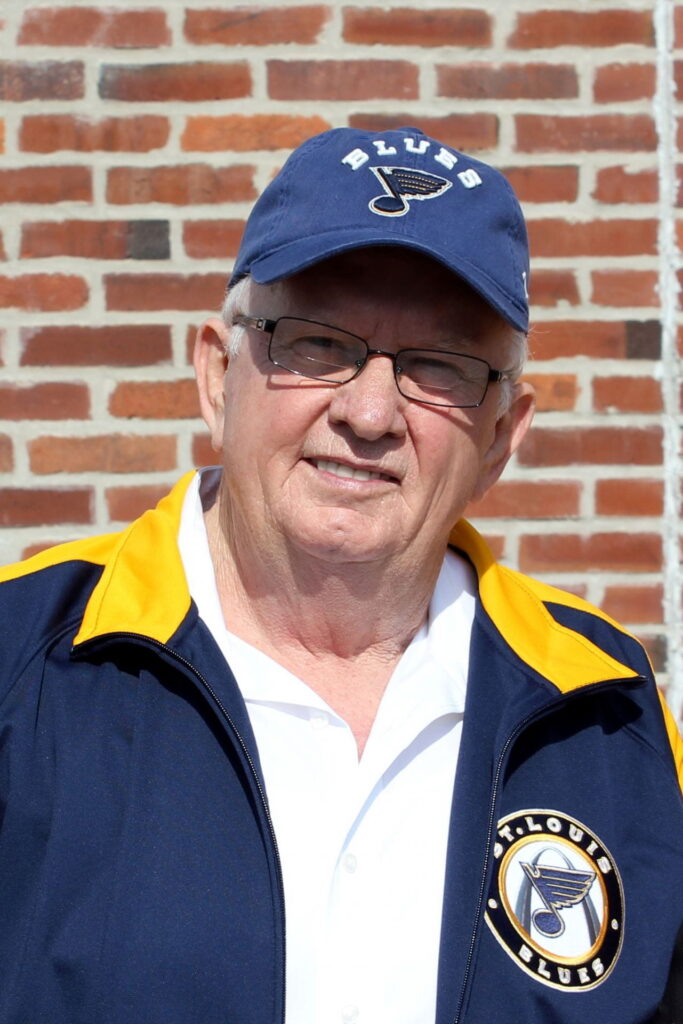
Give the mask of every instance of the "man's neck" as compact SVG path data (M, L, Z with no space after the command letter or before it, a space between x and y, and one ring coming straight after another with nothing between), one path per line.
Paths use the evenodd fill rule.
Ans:
M362 752L385 688L400 658L425 620L440 564L401 573L370 565L326 565L310 560L281 559L266 565L258 552L252 553L249 544L234 545L221 526L218 502L204 515L223 618L228 629L298 676L347 721Z

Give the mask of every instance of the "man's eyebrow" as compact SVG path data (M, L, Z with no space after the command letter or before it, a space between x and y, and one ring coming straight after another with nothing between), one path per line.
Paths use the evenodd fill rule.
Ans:
M472 334L471 331L464 332L459 332L458 328L451 325L442 332L439 332L438 339L436 335L418 339L422 344L439 348L455 349L459 346L474 347L480 343L481 338Z

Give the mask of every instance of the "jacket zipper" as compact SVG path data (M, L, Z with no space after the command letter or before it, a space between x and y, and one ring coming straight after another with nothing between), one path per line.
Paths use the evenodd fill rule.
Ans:
M139 634L122 632L107 635L99 640L86 641L75 653L105 644L110 640L123 639L132 641L143 646L149 646L168 655L187 669L196 677L208 693L222 714L239 745L251 772L262 806L268 827L275 857L278 891L278 901L282 926L281 974L282 1008L281 1024L285 1024L286 986L286 925L283 872L275 831L266 796L260 777L248 747L225 706L207 679L186 659L171 648L157 640Z
M574 697L586 694L588 687L564 695L559 699L537 711L529 714L520 722L510 734L502 747L497 764L491 792L490 809L481 881L477 903L473 930L469 947L457 1009L453 1024L462 1024L462 1013L477 940L481 910L485 897L487 875L491 852L498 792L501 777L510 748L524 730L533 722L542 718L556 710ZM610 680L606 682L594 684L590 688L591 693L621 683L645 683L645 678L640 677Z

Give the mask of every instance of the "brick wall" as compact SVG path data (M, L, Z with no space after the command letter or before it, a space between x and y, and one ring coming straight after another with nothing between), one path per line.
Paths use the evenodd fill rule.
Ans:
M528 215L534 263L531 376L539 389L540 409L533 434L501 484L472 513L505 562L586 595L643 637L678 715L683 707L679 493L680 364L683 341L677 310L677 277L683 221L676 222L679 96L683 86L683 2L614 0L429 2L215 4L188 1L88 3L7 3L0 31L4 57L0 62L0 200L5 204L0 239L0 562L86 532L116 528L156 500L183 470L212 458L197 411L188 353L195 326L217 308L249 206L293 145L321 129L347 124L378 129L416 123L443 141L496 163L510 176Z

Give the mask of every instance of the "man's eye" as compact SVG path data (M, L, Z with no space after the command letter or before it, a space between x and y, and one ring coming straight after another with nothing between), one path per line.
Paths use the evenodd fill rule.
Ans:
M311 335L309 336L301 337L292 342L291 349L294 355L298 358L312 362L322 363L327 367L345 367L349 365L349 356L347 346L335 339L324 335Z
M461 366L445 360L437 358L422 357L412 360L405 371L414 376L424 383L432 382L441 384L461 381L465 375Z
M329 337L316 335L310 335L297 338L292 343L292 347L298 352L303 353L310 352L314 353L327 352L339 348L338 342Z

